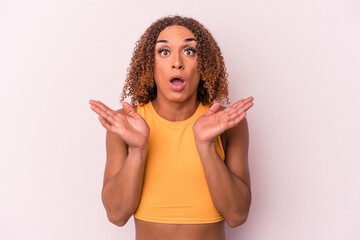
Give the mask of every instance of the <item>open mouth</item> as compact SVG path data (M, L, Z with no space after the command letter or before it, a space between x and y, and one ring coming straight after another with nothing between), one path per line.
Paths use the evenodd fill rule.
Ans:
M170 84L171 86L174 91L180 91L184 88L185 82L180 76L173 76L171 80L170 79Z
M175 78L170 81L172 84L181 84L185 82L181 79L179 78Z

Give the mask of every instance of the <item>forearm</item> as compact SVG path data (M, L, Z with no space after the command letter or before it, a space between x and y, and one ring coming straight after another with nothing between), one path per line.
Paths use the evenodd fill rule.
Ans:
M197 143L197 147L203 167L206 179L212 199L216 208L224 217L227 222L230 226L237 226L241 224L246 220L249 210L251 199L250 191L247 185L237 176L231 173L216 151L215 144L213 143L209 144Z
M131 216L137 209L141 196L142 187L144 172L146 154L146 150L136 151L129 149L128 154L120 170L104 187L102 193L102 197L103 203L106 209L109 220L117 225L123 226Z

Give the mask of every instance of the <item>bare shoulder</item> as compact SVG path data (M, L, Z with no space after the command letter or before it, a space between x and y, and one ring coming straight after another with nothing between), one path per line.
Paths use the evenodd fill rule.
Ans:
M107 130L107 134L106 136L107 142L107 146L109 142L109 144L112 144L112 142L118 143L123 142L122 138L118 135ZM125 115L127 114L125 110L122 108L119 109L115 111L116 113ZM133 106L132 106L135 111L137 111L137 105Z
M240 122L239 124L232 128L224 132L221 136L222 142L227 146L229 142L233 142L236 140L238 140L242 139L241 143L246 145L246 143L248 140L248 122L246 117L244 117ZM227 108L228 107L222 106L221 105L218 111L221 111Z

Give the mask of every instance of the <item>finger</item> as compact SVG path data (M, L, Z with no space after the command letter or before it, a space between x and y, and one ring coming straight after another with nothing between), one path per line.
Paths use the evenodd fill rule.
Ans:
M230 120L228 124L228 127L229 129L234 127L241 122L242 118L243 120L247 114L245 113L247 112L243 112L235 118Z
M224 112L228 114L228 115L232 115L235 112L242 106L243 102L243 100L240 100L238 101L232 105L230 107L226 108Z
M216 113L216 111L220 108L220 104L218 103L214 103L208 110L204 115L206 116L209 115Z
M237 110L240 106L241 108L241 105L245 103L245 101L249 100L247 99L242 99L240 100L239 100L224 110L225 112L230 114Z
M245 112L253 106L253 102L249 102L244 105L240 107L231 113L229 116L230 119L234 119L238 117L240 115Z
M245 100L245 102L252 101L255 99L251 96L249 97L243 100Z
M113 116L116 112L108 107L106 105L99 101L90 100L89 102L91 105L91 109L94 110L96 109L96 111L99 115L101 110L102 111L108 114L108 115L112 115Z
M98 118L100 122L104 128L110 131L112 131L112 125L102 117L100 115Z
M241 110L244 106L250 102L252 102L253 98L254 97L248 97L248 98L240 100L235 103L231 106L229 108L228 113L231 115L235 113L233 112L238 112L240 108Z
M92 105L91 108L94 112L95 112L100 116L106 120L111 124L114 124L115 120L112 113L110 114L107 112L103 110L96 105Z
M254 98L252 97L247 97L249 98L242 99L234 103L232 106L238 106L240 104L246 104L246 103L254 100Z
M251 101L248 102L244 104L244 105L237 109L237 112L242 111L244 112L251 108L253 106L253 102Z
M138 115L135 111L133 107L128 103L126 102L122 102L123 109L125 110L125 111L129 116L134 118L138 116Z
M109 114L113 114L116 112L104 104L100 101L98 101L90 100L89 103L92 104L93 107L95 105L96 106L105 112Z
M254 105L252 101L250 101L248 102L241 107L238 111L239 113L239 111L244 112L246 112L248 110Z
M242 105L239 105L236 110L231 113L233 114L241 114L239 113L244 112L251 108L253 106L253 102L249 101L251 102L248 102Z
M238 101L233 105L237 107L240 105L244 105L249 102L253 101L255 99L253 97L249 97L245 99L242 99Z

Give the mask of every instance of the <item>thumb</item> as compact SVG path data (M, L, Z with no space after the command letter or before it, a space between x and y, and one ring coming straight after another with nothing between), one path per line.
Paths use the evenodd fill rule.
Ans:
M216 113L216 111L220 108L220 104L218 103L214 103L208 110L204 115L206 116Z
M137 116L137 114L134 109L130 104L126 102L122 102L123 109L124 109L127 114L131 117L133 117L133 118Z

